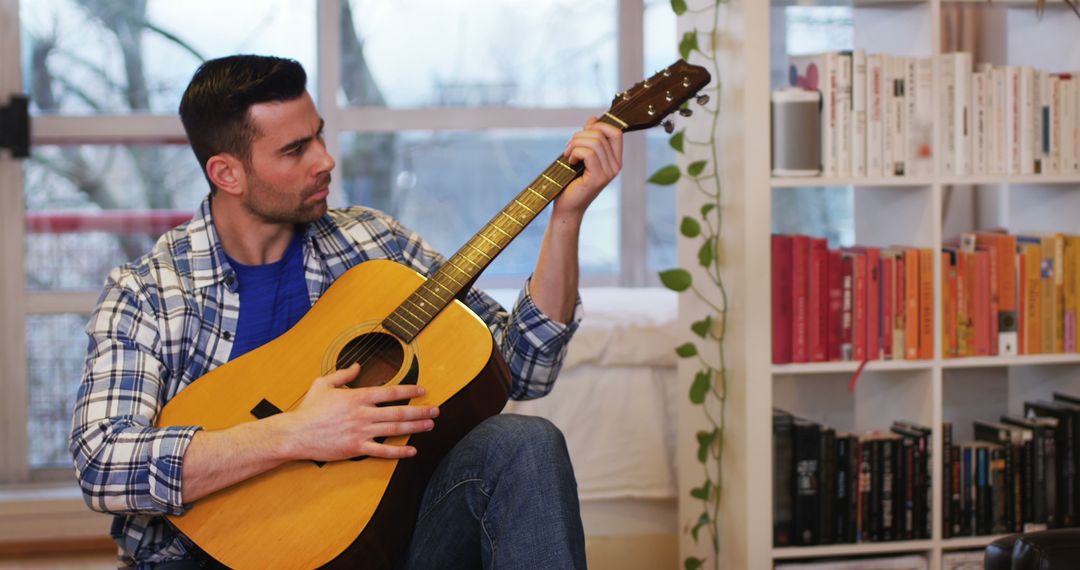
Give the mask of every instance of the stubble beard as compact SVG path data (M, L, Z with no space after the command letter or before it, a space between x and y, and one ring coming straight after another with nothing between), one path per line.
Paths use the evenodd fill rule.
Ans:
M287 224L300 225L312 223L324 215L328 209L326 197L314 202L308 199L329 185L331 177L328 173L311 186L298 193L287 190L278 189L256 177L252 179L251 191L245 194L244 206L250 213L264 222L274 224Z

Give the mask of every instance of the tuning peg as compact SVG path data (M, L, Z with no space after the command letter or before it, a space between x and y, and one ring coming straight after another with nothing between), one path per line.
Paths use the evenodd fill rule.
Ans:
M664 120L662 124L664 130L667 134L671 134L674 130L675 125L674 125L673 121L669 120Z
M704 106L705 105L709 102L710 98L707 94L701 94L696 97L696 102L700 105Z
M679 109L679 114L684 117L688 117L692 116L693 112L692 110L687 108L682 108L684 109Z

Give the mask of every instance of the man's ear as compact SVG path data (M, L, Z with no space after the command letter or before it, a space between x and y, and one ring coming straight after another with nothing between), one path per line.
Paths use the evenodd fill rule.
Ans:
M218 189L231 195L240 195L246 187L246 172L241 161L232 155L224 152L213 156L207 161L206 168L207 175L210 180Z

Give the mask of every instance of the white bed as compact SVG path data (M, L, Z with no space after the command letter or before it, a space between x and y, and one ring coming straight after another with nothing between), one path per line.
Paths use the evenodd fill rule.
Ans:
M675 363L677 296L668 290L657 288L610 288L582 289L584 318L571 343L560 377L550 395L537 400L509 403L506 412L536 415L551 419L565 434L577 478L586 531L589 536L663 534L676 533L675 412L676 392ZM516 291L488 291L505 305L513 302Z

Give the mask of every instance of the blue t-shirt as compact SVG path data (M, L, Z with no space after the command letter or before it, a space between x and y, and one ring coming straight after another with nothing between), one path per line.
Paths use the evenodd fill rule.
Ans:
M226 255L237 276L240 307L236 336L230 356L230 361L278 337L299 321L311 307L304 274L302 239L303 231L298 228L282 259L272 263L260 265L244 265Z

